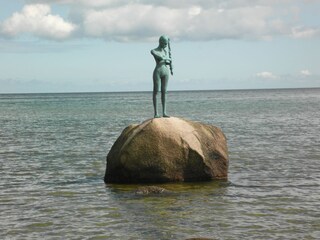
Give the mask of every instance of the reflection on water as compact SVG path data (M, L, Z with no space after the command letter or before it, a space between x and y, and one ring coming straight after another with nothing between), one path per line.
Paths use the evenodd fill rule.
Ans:
M105 168L105 158L108 151L125 126L143 121L152 115L151 95L147 93L54 94L32 95L0 95L0 224L0 239L184 239L194 237L204 237L218 239L319 239L320 193L319 189L320 171L319 163L320 157L320 89L298 90L179 92L169 94L169 111L176 116L212 124L221 127L227 137L230 157L229 182L174 183L158 185L171 191L165 194L137 195L134 191L141 185L104 185L103 180Z

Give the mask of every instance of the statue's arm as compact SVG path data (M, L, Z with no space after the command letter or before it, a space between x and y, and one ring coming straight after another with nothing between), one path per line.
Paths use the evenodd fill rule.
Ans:
M166 56L167 57L163 57L161 54L154 50L151 50L151 53L156 60L160 61L164 60L165 61L171 61L171 60L170 58Z
M157 51L153 50L151 50L151 53L158 62L159 60L159 63L164 62L166 63L171 62L171 59L166 56L165 58L158 53Z
M163 57L158 53L154 50L151 50L151 53L157 61L159 61L163 60Z

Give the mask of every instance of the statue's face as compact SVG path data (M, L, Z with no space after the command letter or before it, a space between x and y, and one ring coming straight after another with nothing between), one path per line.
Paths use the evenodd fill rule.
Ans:
M162 48L166 48L168 44L168 40L164 38L161 38L159 42L160 47Z

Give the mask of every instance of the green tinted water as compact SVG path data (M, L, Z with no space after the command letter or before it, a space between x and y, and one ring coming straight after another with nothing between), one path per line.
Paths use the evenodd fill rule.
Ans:
M295 90L221 91L195 92L169 92L168 112L175 116L208 123L221 127L228 139L230 157L229 182L183 183L159 185L172 191L163 195L137 195L133 192L140 185L104 185L103 180L105 168L105 158L113 143L127 125L141 122L153 115L151 93L120 93L0 95L0 211L0 238L5 239L182 239L201 236L216 239L316 239L320 237L319 210L320 193L319 189L320 171L319 163L320 157L320 89L299 89Z

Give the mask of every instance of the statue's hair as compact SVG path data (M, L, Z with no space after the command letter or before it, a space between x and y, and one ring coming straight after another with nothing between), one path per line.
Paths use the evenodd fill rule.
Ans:
M171 75L173 75L173 69L172 62L171 49L170 44L170 40L168 37L168 43L169 57L171 59L170 68Z
M159 44L162 40L166 40L169 41L169 40L168 36L164 35L162 35L161 37L160 35L159 42Z
M171 59L171 53L170 40L171 39L167 38L168 42L169 58L170 57Z

